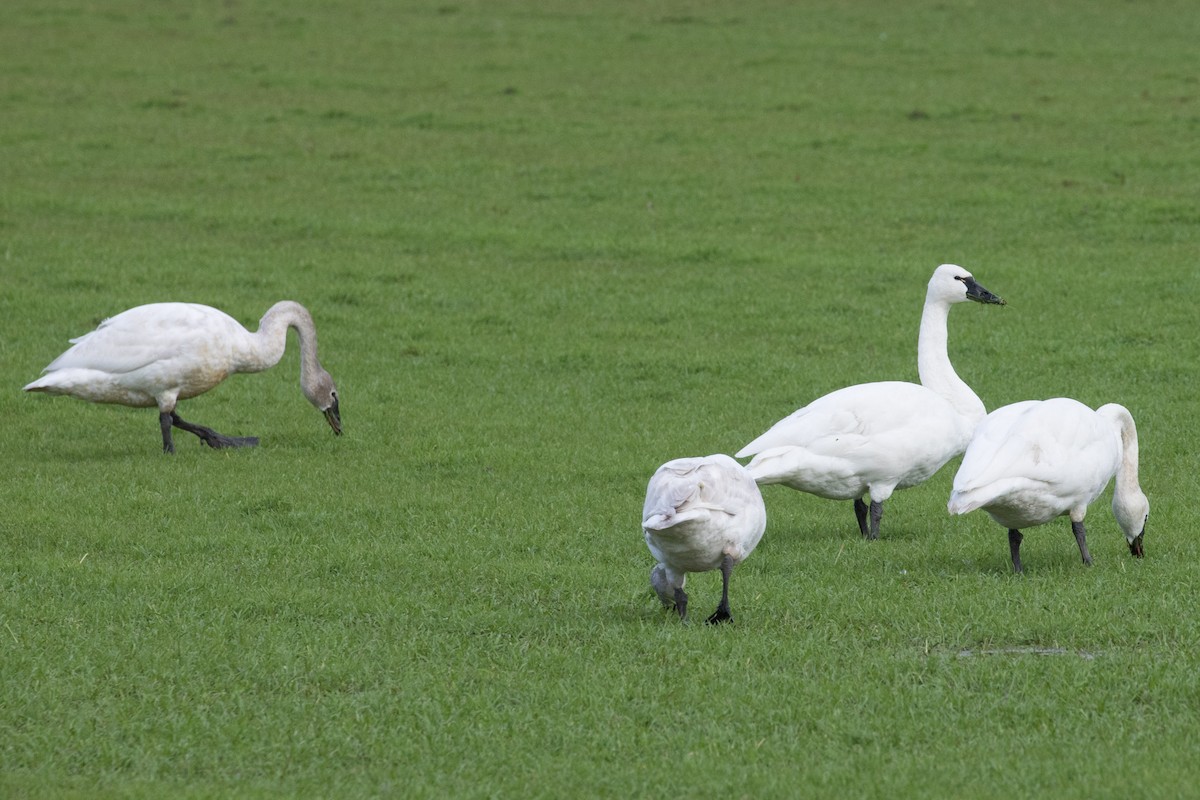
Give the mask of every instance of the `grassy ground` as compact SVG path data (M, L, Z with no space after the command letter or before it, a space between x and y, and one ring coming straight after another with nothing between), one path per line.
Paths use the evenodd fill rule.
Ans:
M40 0L0 8L0 357L4 512L0 535L0 794L17 797L401 796L1176 797L1194 791L1200 686L1197 555L1186 505L1196 492L1197 258L1200 242L1200 79L1194 56L1200 21L1188 3L645 3L116 3ZM926 279L945 260L964 264L1009 307L957 307L950 317L952 360L988 405L1059 395L1128 405L1140 424L1143 484L1153 505L1144 562L1131 560L1103 495L1089 518L1094 568L1083 568L1066 522L1027 532L1024 579L1010 575L1005 532L982 514L952 519L944 512L953 468L889 502L881 542L860 542L850 506L770 487L765 541L733 577L733 626L681 626L648 592L650 559L637 524L647 478L667 458L735 450L794 408L835 387L875 379L915 379L915 334ZM250 325L278 298L301 300L316 315L323 361L338 380L347 435L337 440L296 389L297 356L185 404L186 417L231 434L263 437L256 451L214 453L181 438L175 458L161 456L155 414L20 393L72 337L127 306L172 298L213 304ZM688 582L696 610L715 608L720 579L710 573Z

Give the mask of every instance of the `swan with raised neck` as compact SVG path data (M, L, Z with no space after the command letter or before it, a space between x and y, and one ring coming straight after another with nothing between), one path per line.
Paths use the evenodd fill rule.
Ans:
M928 283L918 338L918 372L922 383L890 381L853 385L822 396L782 420L737 452L737 457L754 456L746 468L759 485L778 483L828 499L853 500L856 518L863 537L877 539L884 503L895 490L919 485L966 448L974 428L986 413L982 402L953 369L947 351L947 322L950 305L968 301L1004 305L1004 301L981 286L968 271L956 264L939 265Z
M985 405L971 388L959 377L950 360L948 352L948 315L952 305L965 299L1004 305L1005 301L993 295L978 284L970 273L957 265L945 264L938 267L928 284L918 335L918 373L921 385L937 393L951 403L959 413L976 424L986 416ZM965 294L955 284L961 284Z

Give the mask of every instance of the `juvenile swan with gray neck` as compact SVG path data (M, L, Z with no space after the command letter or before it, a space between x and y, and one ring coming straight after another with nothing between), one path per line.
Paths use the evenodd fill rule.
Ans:
M204 394L235 372L260 372L278 364L285 350L288 327L297 330L301 352L300 385L305 397L323 414L336 435L342 432L337 392L333 379L318 361L315 325L308 310L294 301L280 301L263 315L257 331L252 333L227 314L209 306L187 303L157 303L135 307L102 322L96 330L72 340L73 346L47 366L42 377L24 387L25 391L72 396L86 401L138 407L157 406L164 452L173 453L172 426L196 435L212 448L256 446L257 437L230 437L182 420L176 412L177 401Z
M707 620L710 625L730 621L729 586L732 569L750 555L763 535L766 523L765 507L758 487L742 466L727 455L718 454L705 457L676 459L660 466L648 483L642 525L646 544L657 561L651 572L651 585L665 606L673 606L682 620L686 621L688 597L684 589L687 573L720 569L722 574L722 597L717 609Z

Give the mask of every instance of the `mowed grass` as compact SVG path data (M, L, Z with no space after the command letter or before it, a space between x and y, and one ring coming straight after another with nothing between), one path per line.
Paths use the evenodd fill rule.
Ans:
M7 2L0 12L0 348L4 510L0 527L0 794L16 797L628 797L1181 796L1194 791L1200 693L1197 551L1190 508L1196 492L1200 87L1195 58L1198 18L1188 3L712 3L234 3L203 5ZM733 451L808 400L855 381L916 378L914 345L926 280L946 260L964 265L1008 307L956 306L950 317L951 359L988 406L1059 395L1129 406L1140 426L1143 485L1153 505L1143 562L1131 559L1103 494L1088 519L1093 568L1083 567L1065 520L1026 532L1024 577L1012 576L1004 531L982 514L952 519L944 511L955 464L887 504L881 541L861 542L850 507L770 486L765 540L733 576L731 626L682 625L652 597L639 517L647 479L668 458ZM176 457L162 456L155 414L19 392L74 337L125 307L172 298L218 305L251 327L274 300L304 302L318 322L322 360L339 382L346 435L336 440L298 391L296 342L276 370L230 381L180 407L186 419L263 441L249 452L211 452L180 433ZM718 575L689 579L693 608L707 616L719 597Z

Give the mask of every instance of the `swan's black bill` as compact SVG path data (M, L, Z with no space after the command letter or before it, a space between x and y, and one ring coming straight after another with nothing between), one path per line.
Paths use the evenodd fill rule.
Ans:
M1135 558L1140 558L1144 557L1144 531L1128 543L1131 553Z
M335 400L331 407L323 411L323 413L327 421L336 435L342 435L342 427L339 410L338 402Z
M966 288L966 295L968 299L987 304L991 304L1006 305L1006 301L990 292L971 277L961 278Z

